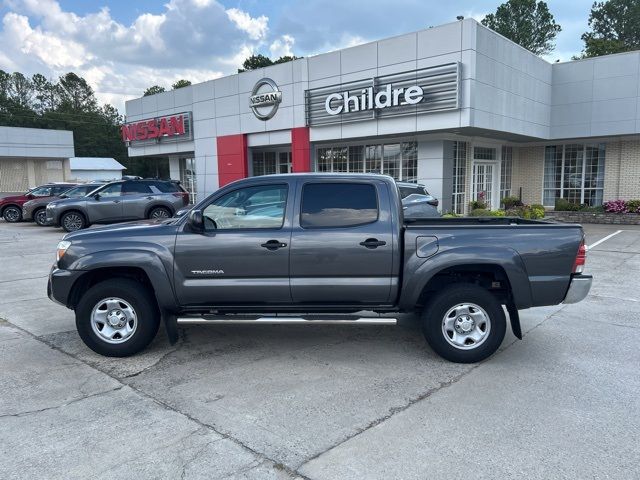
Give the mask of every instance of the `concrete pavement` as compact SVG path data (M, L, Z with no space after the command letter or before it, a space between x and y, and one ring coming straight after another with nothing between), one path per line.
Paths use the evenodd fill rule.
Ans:
M586 269L597 277L591 296L580 304L522 311L525 340L518 341L509 333L500 352L480 365L455 365L439 359L426 345L414 321L400 327L286 326L191 327L182 329L180 342L171 348L162 332L145 353L128 359L106 359L85 348L75 332L73 313L45 299L46 278L61 231L28 224L8 225L0 221L0 319L0 474L0 478L307 478L313 479L378 478L639 478L640 421L634 413L640 406L639 350L640 231L632 227L587 225L587 243L591 244L617 230L625 230L589 251Z

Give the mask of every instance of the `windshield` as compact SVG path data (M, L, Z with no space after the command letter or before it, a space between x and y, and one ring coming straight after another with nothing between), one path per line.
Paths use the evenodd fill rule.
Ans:
M102 185L82 185L70 189L70 190L64 192L64 196L70 198L75 198L84 196L90 193L100 187Z
M51 186L40 186L28 191L27 191L25 195L31 194L31 195L39 197L44 197L51 196L51 192L52 188Z

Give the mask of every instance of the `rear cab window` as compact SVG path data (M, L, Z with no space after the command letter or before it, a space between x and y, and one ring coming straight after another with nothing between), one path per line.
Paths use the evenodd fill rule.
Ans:
M305 229L322 228L346 228L369 224L378 220L379 210L376 188L373 184L361 183L339 182L341 183L308 183L303 186L300 216L300 226Z

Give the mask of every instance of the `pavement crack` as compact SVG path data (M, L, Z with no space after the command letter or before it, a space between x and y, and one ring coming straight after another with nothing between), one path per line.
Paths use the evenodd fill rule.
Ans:
M13 417L18 418L25 416L44 412L58 409L92 398L117 391L122 389L125 385L121 385L112 389L83 396L64 403L59 405L47 407L39 409L16 413L14 414L8 414L0 415L0 419L5 418Z

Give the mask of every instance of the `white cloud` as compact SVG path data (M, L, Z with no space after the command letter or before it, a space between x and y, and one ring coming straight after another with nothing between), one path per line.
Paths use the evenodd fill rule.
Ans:
M124 114L124 100L141 96L142 92L154 83L169 88L172 83L181 78L197 83L234 72L247 56L270 44L267 39L269 19L265 15L255 18L239 8L227 9L215 0L169 0L161 13L142 13L127 25L115 20L107 7L85 15L64 11L57 0L5 0L5 13L0 26L0 69L23 72L27 75L38 73L54 78L72 70L88 80L101 102L112 102Z
M226 12L230 20L241 30L249 34L250 38L253 40L260 40L266 36L268 28L268 17L263 15L253 19L248 13L236 8L229 8Z
M279 58L283 56L293 56L294 54L293 47L295 43L295 39L291 36L285 34L273 41L269 47L269 50L272 58L275 59Z

